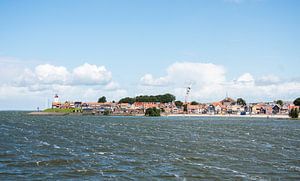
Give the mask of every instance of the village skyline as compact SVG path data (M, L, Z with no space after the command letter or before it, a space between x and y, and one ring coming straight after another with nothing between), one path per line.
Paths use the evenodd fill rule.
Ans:
M78 101L60 101L58 95L56 94L50 107L41 113L37 112L32 114L67 114L65 113L74 114L87 115L91 114L96 115L102 115L129 116L148 115L147 111L152 111L152 109L158 111L156 115L163 115L167 116L171 115L175 116L182 115L207 116L214 115L221 116L219 115L228 116L232 115L241 116L275 116L279 118L287 118L288 116L292 117L291 114L294 110L298 111L300 104L300 98L295 99L293 102L278 100L271 102L264 102L248 103L242 98L233 99L227 96L221 100L208 103L203 103L195 101L187 101L187 96L184 102L177 100L174 95L168 93L161 95L144 95L133 97L125 97L117 101L108 102L105 96L99 97L98 101L94 102Z

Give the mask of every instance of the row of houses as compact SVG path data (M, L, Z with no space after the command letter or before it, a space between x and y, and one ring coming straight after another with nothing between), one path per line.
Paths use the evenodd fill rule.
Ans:
M298 107L290 103L284 103L283 105L279 105L273 102L261 103L252 103L245 105L239 105L234 99L227 97L221 101L210 103L199 104L187 103L182 106L176 106L174 102L167 103L151 102L136 102L132 104L126 103L104 102L106 103L90 102L82 102L78 101L73 102L67 101L63 103L58 101L58 96L56 95L53 103L52 104L52 108L58 108L62 109L71 108L79 108L82 112L91 113L98 113L102 114L106 111L112 114L116 114L122 115L126 114L131 115L140 114L144 114L146 109L151 108L156 108L161 110L165 114L238 114L242 115L247 114L278 114L287 115L291 109Z

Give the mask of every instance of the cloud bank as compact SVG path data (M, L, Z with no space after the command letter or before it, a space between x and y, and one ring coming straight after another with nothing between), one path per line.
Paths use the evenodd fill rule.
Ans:
M168 92L173 94L180 100L184 100L185 96L186 87L191 85L192 89L189 97L189 101L195 100L201 102L210 102L222 99L227 94L232 98L242 97L248 102L271 101L277 99L292 100L299 96L300 88L300 81L299 77L286 79L270 74L258 77L248 72L243 73L235 78L229 78L226 68L221 65L211 63L191 62L176 62L166 67L164 76L158 76L154 75L149 72L140 77L138 84L126 84L131 91L124 89L114 77L112 72L102 65L97 65L86 63L73 68L68 68L60 65L44 64L37 64L36 66L28 67L23 63L4 61L0 60L0 109L34 109L38 106L41 108L47 107L47 102L51 102L54 94L58 93L63 100L96 101L100 96L105 95L110 100L116 101L125 96L134 96L144 94L159 94Z
M184 99L185 89L190 83L192 86L192 90L190 94L190 99L200 101L200 102L215 101L223 98L227 93L233 97L242 97L250 101L271 101L277 99L291 100L297 96L300 90L300 81L288 80L283 81L278 77L274 75L267 75L260 77L255 77L250 73L245 73L234 79L228 81L226 70L223 66L210 63L177 62L167 67L165 76L155 78L155 76L148 73L141 77L140 81L141 87L140 92L147 92L146 89L159 93L159 89L164 90L168 89L170 92L175 94L179 99Z
M84 64L74 68L72 71L67 70L67 68L60 66L56 66L48 64L44 64L36 66L34 70L26 69L24 71L16 80L16 85L23 86L29 86L38 84L41 85L50 85L54 84L61 85L102 85L109 84L112 80L112 75L110 71L109 71L103 66L92 65L85 62Z
M111 100L118 100L119 98L127 95L127 91L121 88L118 82L113 79L112 73L103 66L94 65L87 63L78 66L72 69L69 69L63 66L58 66L50 64L41 64L32 68L28 68L24 66L11 66L9 63L0 61L1 68L0 69L0 76L6 80L1 79L0 83L0 109L21 109L25 107L30 109L42 104L41 108L48 106L46 102L52 102L52 96L57 93L65 100L96 101L100 96L105 95ZM27 105L23 106L26 101Z

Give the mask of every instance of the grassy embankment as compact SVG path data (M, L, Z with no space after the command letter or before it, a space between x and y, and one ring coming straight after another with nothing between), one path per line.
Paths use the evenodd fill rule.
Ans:
M53 108L49 108L42 111L45 112L51 112L64 113L68 113L81 112L81 109L79 108L69 108L65 109Z

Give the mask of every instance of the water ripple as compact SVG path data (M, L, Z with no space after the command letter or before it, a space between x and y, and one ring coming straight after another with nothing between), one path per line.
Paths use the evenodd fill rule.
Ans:
M29 116L24 112L0 112L0 180L59 180L63 179L106 180L216 180L300 180L300 125L300 121L285 120L234 118L163 117L159 118L131 117L66 116L49 116L41 117Z

